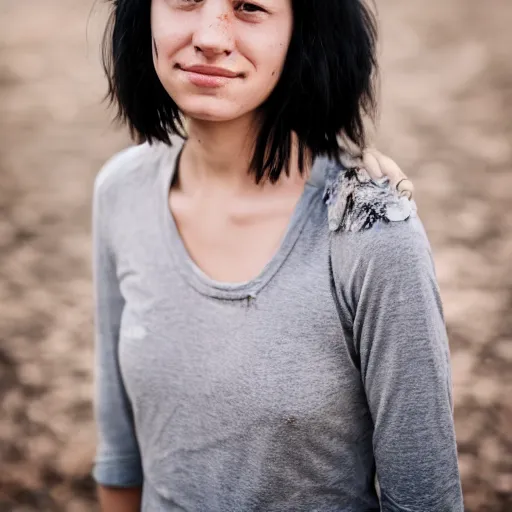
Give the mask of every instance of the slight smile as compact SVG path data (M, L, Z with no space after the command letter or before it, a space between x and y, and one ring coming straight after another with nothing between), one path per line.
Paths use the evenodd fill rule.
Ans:
M178 64L177 68L185 72L189 81L198 87L214 88L221 87L233 79L242 78L243 74L234 72L230 70L223 68L212 66L199 65L193 66L182 66Z

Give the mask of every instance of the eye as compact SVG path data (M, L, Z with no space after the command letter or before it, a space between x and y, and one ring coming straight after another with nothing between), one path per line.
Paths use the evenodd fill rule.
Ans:
M203 2L203 0L177 0L177 4L182 6L183 7L187 7L189 8L199 4Z
M247 13L251 13L264 12L263 8L253 3L249 2L240 2L236 4L236 9L242 12Z
M178 3L176 4L176 8L185 11L192 11L200 7L204 2L204 0L173 0Z

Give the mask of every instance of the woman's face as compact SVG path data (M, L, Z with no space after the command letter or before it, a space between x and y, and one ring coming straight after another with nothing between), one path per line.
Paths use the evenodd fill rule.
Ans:
M216 121L229 121L255 110L266 100L279 80L291 38L293 21L291 0L256 0L249 2L234 0L152 0L151 17L153 39L153 54L156 72L165 89L185 115L198 119Z

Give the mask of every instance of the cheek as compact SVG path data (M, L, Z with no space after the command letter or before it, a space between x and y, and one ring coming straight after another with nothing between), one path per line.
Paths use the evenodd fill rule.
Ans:
M272 78L278 79L285 62L291 38L291 33L292 27L287 24L280 23L276 23L273 27L256 34L251 42L251 46L255 53L253 63L257 72Z
M180 48L186 44L187 39L187 35L190 30L186 23L175 13L170 13L162 0L154 0L152 4L151 15L151 27L153 42L153 51L154 57L160 61L163 59L167 60L173 56Z
M272 42L268 42L264 45L259 46L258 53L258 58L256 64L257 73L260 74L261 78L265 77L270 82L275 83L278 81L284 65L288 49L289 44L287 40L279 40Z
M237 45L239 50L243 57L249 61L254 72L261 77L265 75L271 75L278 74L283 66L288 51L289 43L288 38L282 37L278 37L268 38L268 30L262 33L242 34L237 40Z

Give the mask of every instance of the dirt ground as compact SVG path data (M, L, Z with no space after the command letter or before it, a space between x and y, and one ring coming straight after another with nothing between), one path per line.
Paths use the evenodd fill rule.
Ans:
M0 512L59 511L95 511L94 490L89 474L95 444L91 408L93 358L90 267L90 198L94 176L105 159L129 142L125 132L113 129L101 100L105 85L100 71L98 43L105 16L105 3L88 0L0 0ZM382 33L382 112L377 145L397 159L417 184L419 208L433 245L451 341L454 382L456 424L466 505L469 512L512 511L512 74L512 2L508 0L432 0L425 2L406 0L380 0L379 5Z

